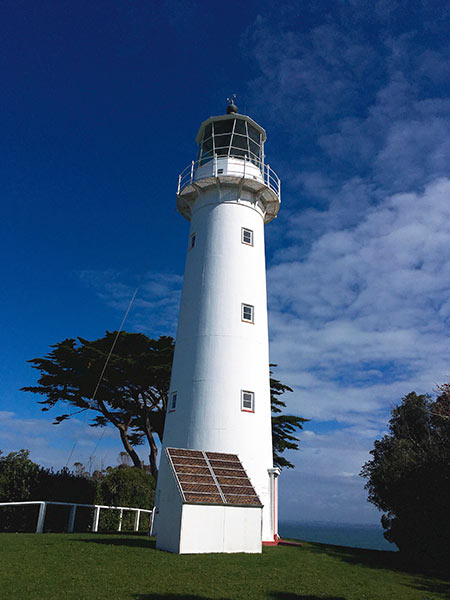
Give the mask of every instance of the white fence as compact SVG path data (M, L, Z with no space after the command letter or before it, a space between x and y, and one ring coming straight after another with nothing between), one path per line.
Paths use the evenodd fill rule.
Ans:
M92 532L98 532L98 527L100 514L100 510L104 509L120 511L117 532L122 530L123 511L130 511L135 512L134 525L134 531L139 531L140 517L141 513L150 513L150 522L149 535L152 529L154 513L153 510L127 507L121 507L72 503L49 501L24 501L22 502L12 502L0 503L0 507L5 506L39 505L39 511L35 533L43 533L46 513L47 505L59 505L71 507L69 512L67 532L72 534L74 527L77 507L85 507L94 509L92 525Z

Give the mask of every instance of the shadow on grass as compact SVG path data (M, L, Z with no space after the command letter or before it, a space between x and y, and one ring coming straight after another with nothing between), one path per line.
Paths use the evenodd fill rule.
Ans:
M414 568L406 562L398 552L380 551L370 550L323 544L317 544L309 542L309 550L316 553L325 554L348 563L362 566L374 569L387 569L408 574L413 578L413 582L409 585L424 592L440 594L441 598L450 599L450 573L439 570Z
M340 597L332 596L327 596L305 595L301 595L293 593L283 592L273 592L269 595L275 600L346 600L346 598L341 596Z
M133 596L134 600L211 600L211 598L207 596L193 596L190 594L138 594ZM270 595L273 600L347 600L342 596L306 596L299 594L293 594L286 592L270 592ZM214 600L228 600L225 598L214 598Z
M124 533L123 537L117 533L106 534L102 532L100 535L102 537L96 537L97 534L93 534L88 538L70 538L71 541L85 543L91 543L105 545L123 546L156 549L156 540L144 534Z
M156 593L154 594L138 594L132 596L134 600L212 600L206 596L175 594L168 593L166 594L160 594ZM225 598L218 598L214 600L228 600Z

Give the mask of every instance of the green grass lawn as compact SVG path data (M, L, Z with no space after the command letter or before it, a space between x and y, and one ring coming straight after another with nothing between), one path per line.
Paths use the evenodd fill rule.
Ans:
M266 547L261 555L236 554L232 555L175 555L155 550L155 541L147 536L127 534L0 534L0 598L6 600L106 599L143 600L171 599L188 600L213 599L223 600L240 599L303 600L427 600L450 599L450 580L402 570L396 553L362 550L305 542L303 547Z

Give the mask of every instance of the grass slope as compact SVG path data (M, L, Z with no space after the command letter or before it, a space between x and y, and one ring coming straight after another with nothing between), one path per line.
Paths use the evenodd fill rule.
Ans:
M102 599L115 600L199 600L204 599L228 600L237 599L304 600L433 600L450 599L450 581L419 574L409 573L401 569L396 553L355 549L305 542L303 547L266 547L261 555L236 554L232 555L175 555L157 551L153 539L142 535L122 534L0 534L0 597L10 600Z

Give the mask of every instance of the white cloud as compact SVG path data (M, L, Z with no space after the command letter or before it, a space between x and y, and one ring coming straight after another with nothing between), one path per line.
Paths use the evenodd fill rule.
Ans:
M342 423L370 424L374 433L381 430L393 405L414 388L418 393L429 392L448 376L450 322L449 317L450 277L450 257L447 250L450 246L450 180L442 179L428 186L422 194L393 195L367 211L358 225L320 234L302 260L278 262L268 270L271 342L271 361L278 363L277 377L296 389L288 404L291 411L314 420L337 420ZM368 449L376 435L366 442Z
M409 391L428 392L449 377L450 291L450 107L447 82L450 71L450 47L441 35L430 36L430 44L422 39L445 23L427 2L418 7L417 31L401 31L397 10L384 1L376 4L340 3L327 23L298 29L298 20L280 17L258 18L244 39L259 64L262 75L249 84L254 108L273 129L267 147L272 166L282 175L285 192L278 222L268 227L268 244L275 248L269 261L268 278L272 362L280 364L275 375L296 390L287 398L289 411L312 419L302 437L302 452L290 454L289 459L297 465L296 472L284 472L280 481L281 505L287 518L360 521L378 519L377 512L367 504L362 481L357 475L375 439L382 436L392 407ZM279 162L271 144L273 137L283 153ZM335 431L324 433L322 421L334 422ZM370 22L370 36L363 32Z
M59 469L65 466L69 459L68 467L72 468L74 462L81 462L87 467L92 460L94 468L117 464L118 453L123 450L118 436L112 428L90 428L83 419L73 418L58 425L53 425L51 417L45 420L41 418L24 418L11 411L0 411L0 437L2 441L0 449L5 454L23 449L29 450L31 460L45 467Z
M136 296L129 313L124 329L131 328L147 334L152 337L160 335L175 335L181 292L182 276L172 273L149 273L140 281L129 284L123 282L126 278L125 274L111 270L105 271L82 271L78 273L81 280L94 289L98 296L108 305L118 310L124 315L133 297L134 291L138 288Z

